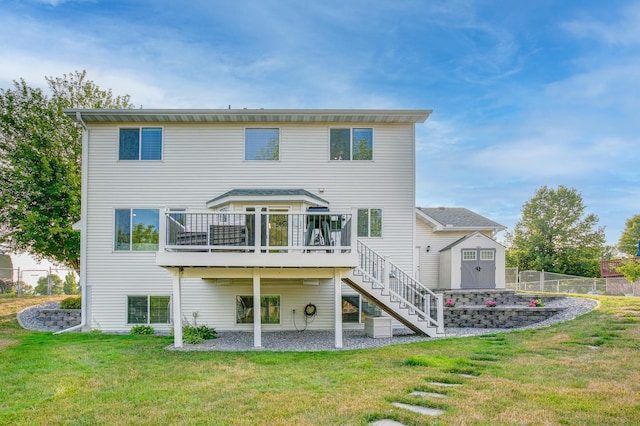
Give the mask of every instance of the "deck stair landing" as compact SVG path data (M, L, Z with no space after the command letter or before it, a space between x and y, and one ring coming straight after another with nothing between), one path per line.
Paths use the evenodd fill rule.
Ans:
M348 276L343 278L343 282L375 303L388 314L416 333L431 336L444 333L444 312L442 295L433 292L399 268L387 259L372 250L360 241L358 241L359 266Z

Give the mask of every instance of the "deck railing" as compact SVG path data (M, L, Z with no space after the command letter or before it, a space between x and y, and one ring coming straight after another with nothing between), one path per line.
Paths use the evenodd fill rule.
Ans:
M389 292L392 298L398 301L410 310L415 312L431 326L442 328L443 320L443 307L442 296L433 292L387 259L358 240L357 247L359 258L359 269L356 273L362 275L364 280L371 282L373 286Z
M353 237L352 214L315 212L301 213L277 212L201 212L167 211L165 215L165 230L166 238L164 247L165 251L201 251L275 253L308 252L351 253Z

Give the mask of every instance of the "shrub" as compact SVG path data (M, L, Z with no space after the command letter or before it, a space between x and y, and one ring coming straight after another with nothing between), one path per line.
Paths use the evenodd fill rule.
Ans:
M70 297L63 299L60 303L60 309L81 309L81 297Z
M154 333L154 329L152 326L140 324L140 325L133 326L130 331L130 334L135 335L150 335Z
M217 338L217 333L214 328L207 327L206 325L197 326L193 326L189 324L184 326L183 327L183 342L190 344L196 344L201 343L205 340L209 340Z

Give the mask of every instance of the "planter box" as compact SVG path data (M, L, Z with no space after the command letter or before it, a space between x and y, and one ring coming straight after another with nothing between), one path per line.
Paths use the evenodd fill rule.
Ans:
M388 338L392 337L392 317L365 317L365 335L374 338Z

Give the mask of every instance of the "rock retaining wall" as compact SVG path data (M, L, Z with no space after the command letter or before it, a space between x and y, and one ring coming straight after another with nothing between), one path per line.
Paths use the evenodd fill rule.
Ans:
M560 312L563 308L545 307L528 307L531 299L540 299L544 305L550 301L566 297L562 295L521 294L511 290L451 290L443 292L444 303L450 299L456 303L454 307L445 307L444 312L445 327L466 328L511 328L527 326L543 321ZM497 305L491 308L485 306L486 301L495 301Z
M443 292L444 301L451 299L455 302L456 306L461 305L480 305L484 306L486 302L491 300L497 302L499 307L501 305L514 306L528 306L532 299L540 299L543 304L553 300L564 298L564 295L551 295L529 294L517 293L512 290L450 290Z
M466 327L481 328L508 328L521 327L537 323L546 320L560 311L560 308L534 307L518 307L514 306L510 307L504 306L500 307L490 308L483 306L462 306L450 308L445 307L444 314L445 327L466 328Z
M38 322L41 322L43 326L52 331L56 331L65 329L81 324L81 310L75 309L39 309L38 314L36 318Z

